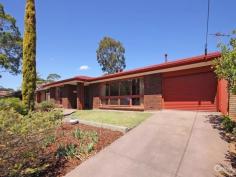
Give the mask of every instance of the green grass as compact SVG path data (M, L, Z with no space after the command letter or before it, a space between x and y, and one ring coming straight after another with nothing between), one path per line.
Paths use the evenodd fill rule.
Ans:
M121 126L132 128L136 126L146 119L152 115L151 113L137 112L131 112L113 111L109 111L91 110L84 110L80 111L76 111L72 116L73 117L77 117L82 120L92 121L94 122L103 123Z

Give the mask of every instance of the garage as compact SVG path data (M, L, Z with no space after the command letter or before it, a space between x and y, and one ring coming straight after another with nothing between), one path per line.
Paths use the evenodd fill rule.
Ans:
M200 68L202 69L189 70L178 72L167 73L163 75L163 104L164 109L193 110L216 111L217 109L216 99L217 91L217 79L213 71L210 71L210 68Z

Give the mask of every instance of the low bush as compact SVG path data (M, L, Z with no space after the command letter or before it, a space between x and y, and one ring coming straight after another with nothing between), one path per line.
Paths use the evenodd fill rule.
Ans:
M11 97L13 98L4 98L0 99L0 111L2 110L6 110L13 109L17 112L23 115L26 115L27 114L27 110L25 106L24 106L19 98L15 98Z
M77 156L78 152L77 150L77 146L75 144L71 144L63 145L60 144L57 150L56 155L58 157L64 157L68 159L68 158L72 158L76 156Z
M44 101L42 102L37 105L37 109L41 111L50 111L54 109L55 108L55 104L51 101Z
M20 114L13 109L7 110L1 110L0 114L0 169L1 173L0 176L36 176L48 168L56 163L55 154L47 152L49 154L45 154L44 150L45 146L45 142L48 142L48 137L54 135L56 128L60 123L62 118L62 114L58 111L42 112L30 112L24 116Z
M236 125L235 122L230 119L230 117L226 116L225 115L222 121L222 125L224 128L226 132L232 132Z

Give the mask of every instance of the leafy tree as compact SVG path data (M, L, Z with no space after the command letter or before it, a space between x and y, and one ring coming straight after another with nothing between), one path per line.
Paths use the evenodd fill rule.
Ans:
M46 79L42 78L39 73L37 73L36 80L36 87L39 88L40 88L40 86L47 83L54 82L60 79L62 77L60 75L53 73L55 74L49 74Z
M8 71L10 73L15 75L20 73L20 66L22 58L22 40L21 35L17 26L16 25L16 20L10 15L6 13L5 13L3 5L0 2L0 69L4 72Z
M125 55L125 49L121 43L121 42L115 40L109 37L105 37L100 41L99 46L99 47L96 52L97 54L97 60L101 67L103 72L112 73L114 73L122 70L125 69L126 65L125 62L125 58L124 53Z
M23 43L23 67L22 71L23 73L22 94L22 99L28 110L33 110L34 108L34 97L36 86L36 31L35 2L34 0L27 0L26 2L25 17L25 27Z
M232 37L229 42L228 44L219 44L219 46L221 50L221 56L220 58L215 60L215 72L217 75L219 79L225 79L228 83L228 88L229 92L236 92L236 40L235 36L236 34L236 30L232 32Z
M48 75L46 80L48 81L46 82L54 82L60 79L61 77L61 76L55 73L51 74Z
M46 83L46 80L41 77L39 73L37 73L36 78L36 85L38 86L42 84Z

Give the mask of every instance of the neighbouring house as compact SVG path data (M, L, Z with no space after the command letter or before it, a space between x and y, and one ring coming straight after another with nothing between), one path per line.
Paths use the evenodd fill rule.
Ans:
M188 110L220 111L227 114L228 108L227 83L222 80L218 80L212 68L213 59L220 57L220 53L216 52L207 55L203 55L150 66L137 69L120 72L97 77L78 76L71 78L43 85L40 89L37 90L37 102L41 102L45 100L51 100L61 107L79 109L106 109L129 110L140 110L138 111L149 110L171 109Z

